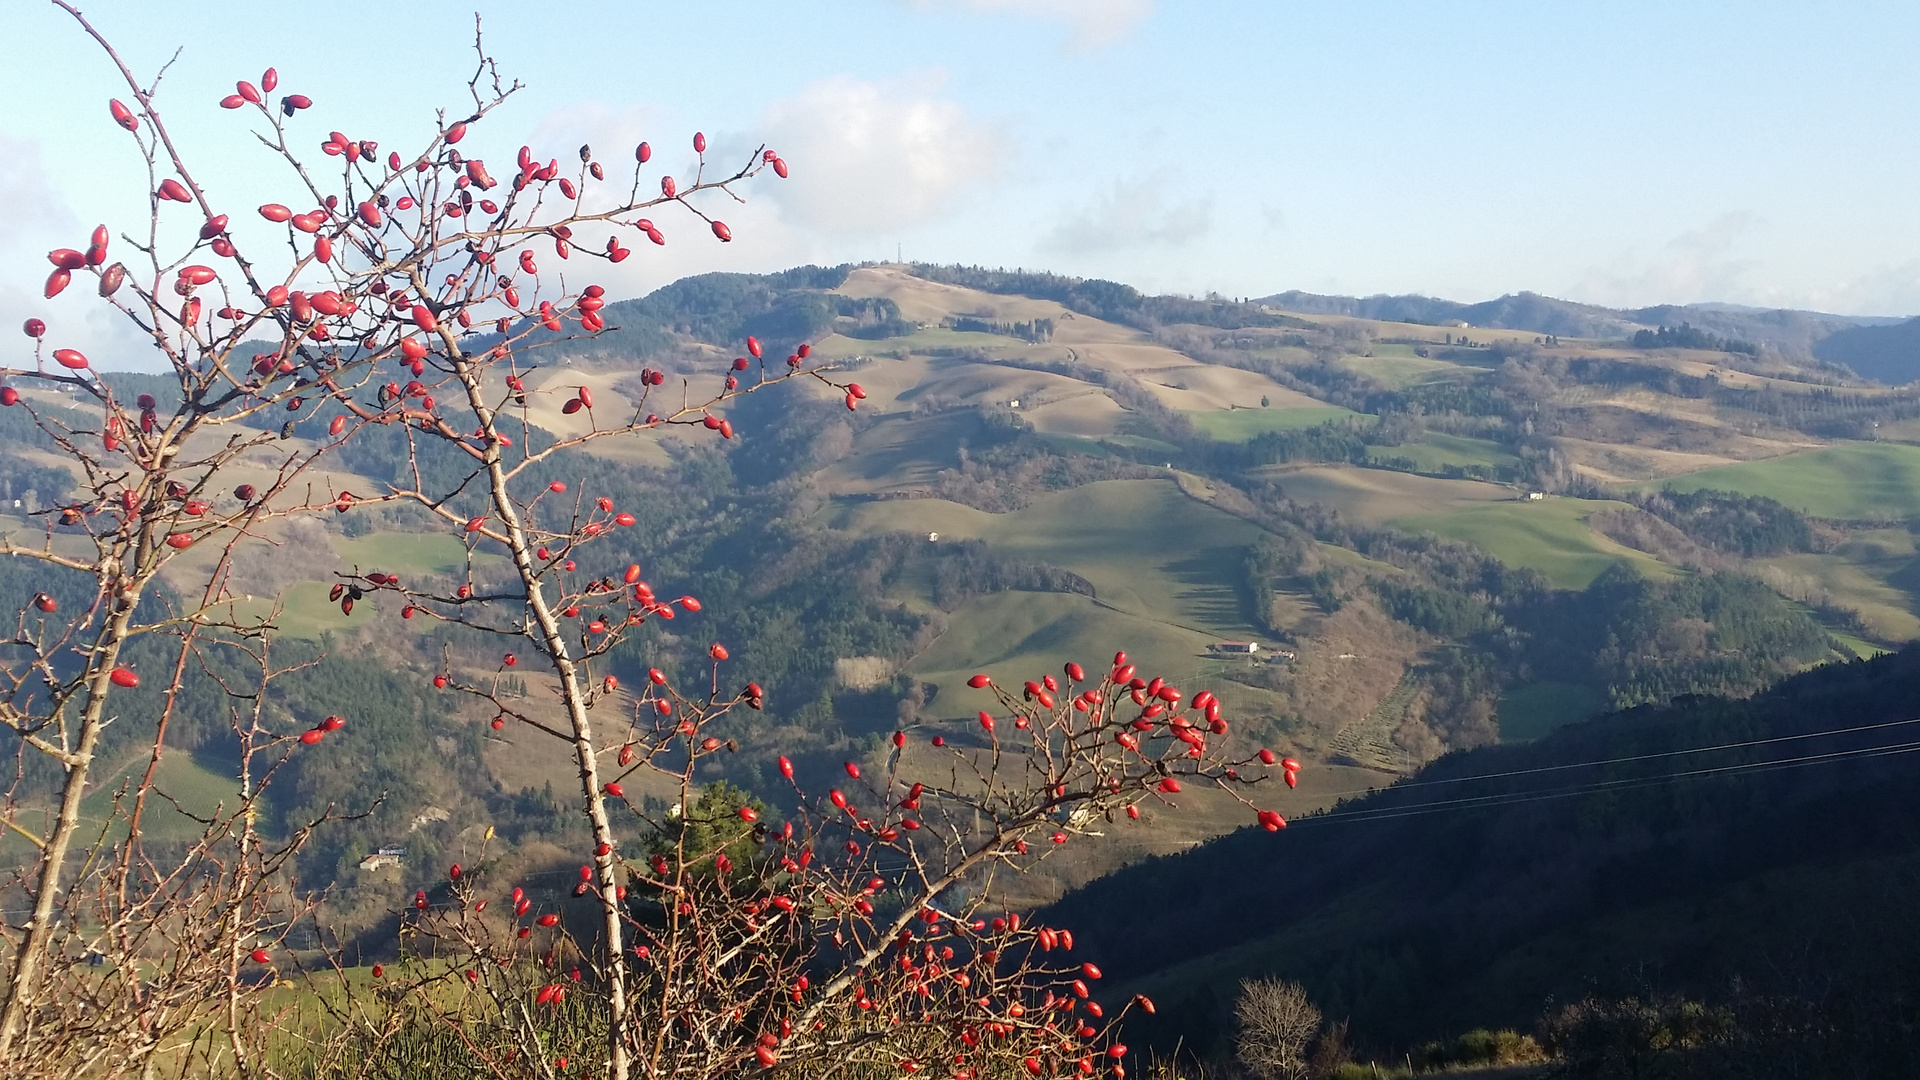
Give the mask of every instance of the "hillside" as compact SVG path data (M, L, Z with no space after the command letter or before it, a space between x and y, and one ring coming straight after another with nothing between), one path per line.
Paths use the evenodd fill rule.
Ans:
M1534 738L1600 710L1698 693L1751 694L1784 674L1920 638L1920 394L1871 385L1771 349L1749 352L1473 326L1444 326L1141 293L1118 283L963 267L870 265L700 276L603 308L610 330L589 339L548 338L524 376L529 443L588 423L561 408L584 385L614 415L639 403L642 367L690 380L721 378L749 333L768 340L773 358L805 341L861 382L868 397L856 413L805 383L742 399L728 407L736 438L683 426L565 454L541 474L636 509L613 551L706 604L693 629L651 630L608 659L624 682L701 660L699 642L724 639L769 694L742 753L714 763L711 774L778 799L775 753L814 777L880 749L895 726L965 728L964 678L981 669L1010 682L1123 649L1191 691L1215 692L1244 736L1289 747L1317 770L1278 806L1295 815L1391 780L1450 750ZM419 513L394 505L304 521L238 551L235 607L342 663L367 660L416 680L448 658L477 670L492 662L484 641L416 622L392 635L374 597L348 617L326 598L336 572L378 568L426 581L499 572L492 557L426 534ZM433 719L445 762L419 766L377 820L342 827L309 872L383 889L413 886L421 868L366 882L346 868L451 791L530 860L565 844L574 826L551 795L572 781L565 753L492 735L478 707L443 706ZM1224 800L1051 860L1009 900L1035 903L1147 854L1176 851L1241 823L1242 809ZM0 526L38 534L73 482L19 411L0 410L0 494L22 503ZM402 436L382 429L356 441L313 477L321 490L379 491L407 461ZM317 772L283 812L357 794L354 775ZM85 429L66 396L32 390L35 407ZM420 468L456 484L460 461L429 452ZM303 446L329 419L322 414L281 433ZM538 673L527 672L527 708L547 708ZM463 842L428 824L424 851ZM125 394L150 389L151 378L113 374ZM1259 641L1255 656L1221 652L1220 641ZM180 560L177 587L203 562Z
M1901 322L1895 318L1850 316L1786 309L1761 309L1722 304L1661 305L1632 309L1616 309L1561 300L1525 291L1473 304L1417 295L1350 297L1291 291L1253 300L1257 306L1304 314L1346 316L1379 321L1441 326L1459 324L1472 327L1521 330L1555 336L1594 339L1630 338L1636 331L1686 324L1725 338L1768 346L1794 356L1847 365L1859 376L1898 385L1913 378L1890 378L1864 370L1853 363L1854 356L1871 365L1878 346L1866 344L1887 340L1871 333ZM1900 354L1912 358L1911 347Z
M1864 377L1892 385L1902 385L1920 378L1920 318L1889 325L1854 327L1821 338L1813 347L1814 355L1824 361L1844 365Z
M1702 1071L1693 1075L1786 1075L1911 1076L1920 1065L1913 1024L1920 1015L1920 941L1910 914L1920 899L1920 805L1911 797L1920 776L1912 701L1920 698L1920 648L1800 676L1744 703L1697 697L1572 725L1532 745L1478 749L1446 757L1391 789L1351 798L1276 835L1247 829L1178 855L1149 860L1083 888L1035 917L1075 928L1081 954L1106 970L1112 995L1149 992L1160 1011L1131 1032L1170 1050L1177 1037L1201 1059L1222 1051L1236 980L1270 973L1303 982L1330 1018L1348 1018L1361 1045L1395 1060L1406 1047L1476 1027L1533 1028L1535 1020L1581 998L1674 995L1730 1005L1750 1030L1723 1051L1755 1071Z

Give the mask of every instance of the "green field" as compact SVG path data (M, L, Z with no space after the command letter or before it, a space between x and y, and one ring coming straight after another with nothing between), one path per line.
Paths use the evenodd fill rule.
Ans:
M990 695L964 687L970 675L984 671L1006 686L1058 672L1064 662L1072 659L1098 671L1117 650L1125 650L1143 671L1181 677L1197 668L1197 657L1216 636L1187 630L1158 620L1106 608L1084 596L1050 593L1010 592L977 597L951 614L946 632L906 667L915 677L940 686L933 709L941 717L961 717L992 704Z
M913 499L847 504L838 516L840 527L866 534L899 531L920 534L935 532L952 539L977 538L1010 555L1064 567L1088 579L1095 587L1102 602L1149 619L1186 625L1207 633L1247 635L1253 631L1242 622L1234 582L1243 548L1262 532L1257 526L1183 495L1172 480L1121 480L1099 482L1050 495L1013 514L991 514L945 500Z
M1244 442L1263 433L1307 428L1332 421L1356 419L1363 415L1338 406L1328 405L1275 408L1186 411L1182 413L1193 425L1195 429L1219 441Z
M1539 682L1513 688L1503 695L1498 704L1497 713L1501 742L1526 741L1539 738L1562 725L1587 718L1604 710L1608 702L1600 692L1586 685L1560 682Z
M1386 388L1396 390L1424 383L1467 380L1482 373L1478 370L1447 361L1418 357L1409 345L1375 345L1372 356L1347 355L1339 360L1340 366L1361 375Z
M1301 503L1314 503L1329 506L1351 520L1374 526L1410 514L1435 513L1480 503L1514 499L1513 489L1482 481L1421 476L1409 473L1345 465L1274 465L1250 470L1250 474L1277 483L1288 498Z
M1888 653L1890 650L1849 634L1828 629L1829 636L1852 652L1860 659L1868 659Z
M1110 450L1104 444L1130 448L1147 449L1166 454L1169 460L1181 453L1180 448L1168 442L1144 436L1132 435L1117 435L1096 439L1072 435L1039 433L1038 438L1064 451L1098 457L1110 456Z
M1909 520L1920 516L1920 447L1891 443L1844 443L1774 458L1709 469L1641 486L1686 491L1708 488L1767 497L1814 516L1850 520Z
M1378 462L1399 458L1412 460L1415 471L1426 473L1443 473L1448 466L1481 466L1494 469L1517 465L1518 459L1496 443L1488 440L1456 436L1428 431L1420 441L1401 445L1376 447L1369 456L1371 460Z
M1262 533L1258 527L1182 494L1175 482L1158 480L1103 481L1048 496L1015 513L991 514L945 500L915 499L840 504L831 512L838 527L865 534L900 531L949 539L981 539L1004 554L1070 569L1094 584L1099 600L1061 594L1011 593L978 598L951 615L947 632L912 667L930 682L977 664L1058 662L1076 656L1084 663L1099 662L1122 647L1160 663L1190 665L1209 641L1257 634L1244 620L1235 580L1244 548ZM925 597L902 597L925 604Z
M1623 502L1553 498L1538 502L1498 502L1396 519L1391 523L1413 531L1422 531L1475 545L1508 565L1537 569L1557 588L1583 589L1612 564L1625 562L1648 576L1667 576L1674 571L1650 556L1618 544L1594 532L1585 521L1594 511L1624 507Z
M1920 603L1915 600L1920 588L1920 550L1916 550L1916 537L1903 527L1858 531L1831 552L1778 555L1761 561L1770 580L1787 595L1803 598L1814 595L1815 590L1825 590L1837 604L1856 611L1877 638L1891 642L1920 638Z
M466 546L457 536L433 533L377 533L353 539L335 537L332 543L346 570L379 571L396 574L413 585L425 578L462 573L466 566ZM393 626L421 631L435 624L427 621L398 622L401 601L394 593L376 594L360 601L351 616L342 613L337 603L328 597L335 578L305 581L290 585L280 596L281 610L275 624L282 636L315 639L325 632L349 630L369 619L391 620ZM266 619L273 611L267 599L249 597L232 602L232 613L244 622ZM482 549L474 555L475 566L502 565L505 559L496 545L488 544L495 554ZM220 609L222 617L229 617L225 606Z
M397 574L427 575L453 573L466 566L466 545L456 535L443 533L378 533L353 539L337 538L334 542L335 550L349 567L358 565L363 571L380 570ZM501 558L499 545L485 544L478 559ZM496 553L491 556L485 553L488 548Z
M155 793L150 796L143 811L142 833L149 838L162 841L182 841L201 836L204 826L188 814L205 817L222 804L230 811L238 802L238 780L220 770L228 767L205 763L187 752L175 750L164 754L155 773ZM132 790L142 780L151 758L145 751L116 765L111 772L96 772L89 780L89 790L81 803L81 819L97 831L114 813L115 796L125 790L128 796L121 809L123 815L132 809ZM42 824L32 806L22 806L18 818L29 831L41 829ZM115 831L124 837L124 820ZM51 817L51 805L44 811Z

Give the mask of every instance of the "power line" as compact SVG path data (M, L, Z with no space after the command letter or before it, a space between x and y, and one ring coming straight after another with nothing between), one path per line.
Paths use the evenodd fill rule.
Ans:
M1754 774L1845 761L1890 756L1920 751L1920 740L1903 743L1691 770L1654 776L1617 779L1536 791L1513 792L1416 804L1412 806L1394 806L1322 814L1295 820L1290 827L1387 820L1450 811L1512 805L1672 783L1682 780L1715 775Z
M1907 725L1920 724L1920 717L1858 726L1652 753L1515 770L1427 780L1403 780L1384 788L1362 788L1331 792L1331 796L1361 795L1384 791L1410 790L1414 788L1516 777L1576 769L1663 759L1722 750L1738 749L1832 736L1880 730Z

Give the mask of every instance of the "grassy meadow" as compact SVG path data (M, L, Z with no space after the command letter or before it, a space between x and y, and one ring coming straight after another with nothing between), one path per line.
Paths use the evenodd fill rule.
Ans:
M1497 716L1501 742L1526 741L1539 738L1562 725L1584 719L1604 711L1608 702L1596 689L1582 684L1542 681L1512 688L1499 700Z
M1243 442L1263 433L1313 427L1327 422L1356 419L1363 415L1339 406L1325 405L1190 411L1182 414L1192 423L1195 429L1218 441L1229 442Z
M1544 574L1556 588L1583 589L1611 565L1625 562L1647 576L1668 576L1674 570L1650 555L1625 547L1593 531L1586 519L1597 510L1620 508L1627 505L1609 500L1586 500L1558 497L1536 502L1499 502L1395 519L1393 525L1473 544L1509 565L1534 568Z
M1418 441L1396 446L1375 447L1370 456L1376 462L1403 459L1410 460L1417 471L1425 473L1442 473L1450 466L1458 467L1479 466L1493 469L1517 465L1519 460L1492 441L1451 435L1429 431Z
M1849 520L1908 520L1920 517L1920 447L1895 443L1853 443L1838 444L1768 459L1715 468L1674 477L1645 487L1686 491L1714 489L1770 498L1812 516Z
M1158 480L1102 481L1035 500L1029 507L1009 514L991 514L945 500L923 499L847 504L839 511L837 525L858 532L940 533L944 537L986 540L996 549L1021 559L1047 562L1079 573L1094 585L1102 602L1119 610L1207 634L1248 634L1233 583L1242 549L1262 532L1257 526L1183 495L1175 482Z
M1374 345L1371 356L1348 355L1339 359L1340 366L1363 376L1384 387L1397 390L1420 384L1445 381L1460 381L1473 378L1482 373L1479 369L1447 361L1416 356L1412 345Z
M1284 466L1278 465L1255 469L1255 475L1279 485L1286 496L1298 502L1320 504L1336 508L1344 517L1372 526L1412 514L1437 513L1480 504L1514 499L1515 491L1504 486L1475 480L1437 478L1381 469L1339 465Z

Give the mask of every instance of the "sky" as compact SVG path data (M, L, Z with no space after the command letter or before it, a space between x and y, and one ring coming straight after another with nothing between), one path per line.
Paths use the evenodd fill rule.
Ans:
M690 273L894 259L1030 268L1123 281L1150 292L1260 296L1291 289L1361 295L1416 292L1472 302L1522 290L1613 306L1715 301L1903 317L1920 313L1920 3L1543 3L1236 0L897 0L524 3L335 0L319 7L216 0L88 0L84 11L144 80L173 58L156 101L215 200L239 210L293 197L284 167L252 141L258 119L216 107L237 81L276 66L281 88L316 100L291 126L308 158L334 128L399 149L425 146L438 108L462 109L473 70L475 7L500 70L525 86L461 148L508 165L522 143L564 159L585 142L605 161L627 163L640 138L659 150L649 169L691 175L693 132L706 132L713 163L740 161L764 142L791 163L789 181L765 175L741 189L745 204L713 205L737 238L722 246L687 218L661 217L667 247L645 246L601 282L615 295L636 295ZM94 223L128 230L146 219L148 177L105 105L127 89L103 51L47 0L5 0L0 26L0 316L11 324L38 314L97 344L117 340L97 303L39 296L50 247L83 247Z

